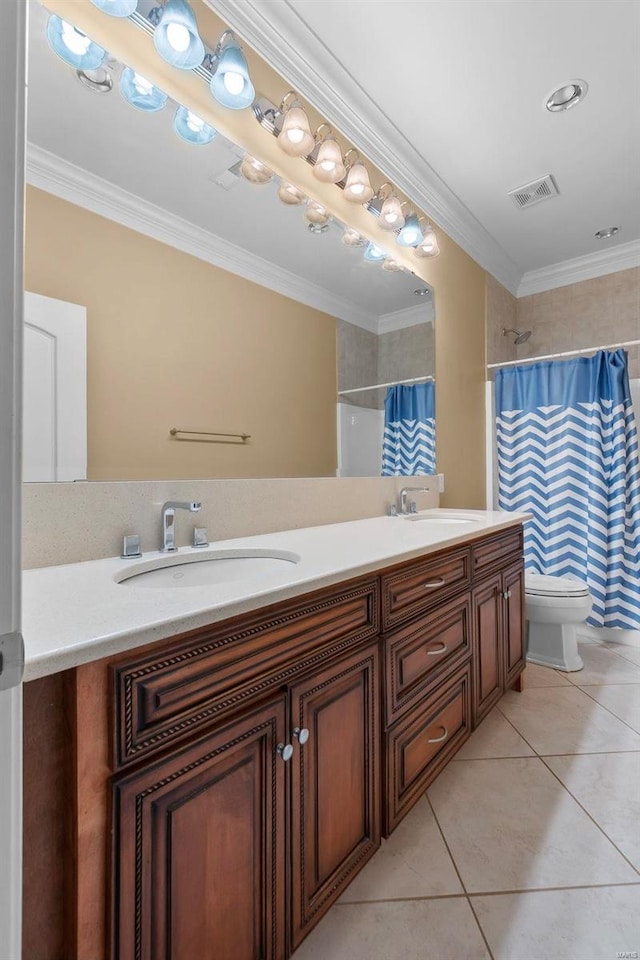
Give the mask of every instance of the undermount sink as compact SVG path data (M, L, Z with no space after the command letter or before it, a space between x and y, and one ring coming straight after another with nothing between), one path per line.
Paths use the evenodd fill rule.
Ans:
M115 580L122 585L163 589L213 585L245 580L253 580L279 573L285 576L290 573L291 567L300 561L300 555L287 551L251 549L231 550L207 550L200 553L178 553L138 563L124 569L116 575Z

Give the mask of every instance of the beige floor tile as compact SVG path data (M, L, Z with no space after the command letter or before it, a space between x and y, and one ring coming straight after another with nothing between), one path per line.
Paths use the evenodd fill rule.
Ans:
M640 684L626 684L624 685L589 686L583 687L583 692L601 704L617 717L629 725L640 734Z
M524 689L536 687L551 686L566 686L570 683L565 673L551 668L532 663L528 663L525 670L524 677Z
M623 956L636 957L640 948L640 885L587 889L539 892L471 898L495 960L614 960Z
M494 709L482 722L455 756L455 761L485 758L497 758L531 756L535 755L533 751L514 728L497 709Z
M609 641L602 645L607 649L610 650L619 656L630 661L640 667L640 648L624 644Z
M427 793L467 892L514 891L547 887L634 882L639 876L538 758L517 758L449 764Z
M572 685L567 687L525 689L522 693L509 692L500 700L499 708L538 754L545 755L640 750L640 735L632 730L588 696L583 690Z
M579 650L585 666L582 670L565 674L568 679L575 685L636 683L640 683L640 667L630 661L619 656L611 650L601 644L579 643Z
M545 760L549 767L616 845L635 866L640 870L640 753L617 753L563 757L553 757Z
M389 900L462 893L462 888L426 797L422 798L405 818L374 857L357 876L339 901L348 904L359 901Z
M488 960L489 955L466 898L387 903L339 905L332 909L293 955L293 960Z

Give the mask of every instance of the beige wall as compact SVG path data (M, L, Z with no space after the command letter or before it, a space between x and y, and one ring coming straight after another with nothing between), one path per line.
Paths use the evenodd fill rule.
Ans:
M640 339L640 266L519 299L517 303L517 322L519 327L533 330L530 340L517 349L519 357L538 356L553 353ZM640 378L640 347L628 347L630 372L632 378Z
M130 479L285 476L336 476L336 372L335 319L34 188L28 188L26 215L25 285L29 291L85 305L88 319L88 475L90 479ZM171 427L252 434L249 445L171 441L168 432Z

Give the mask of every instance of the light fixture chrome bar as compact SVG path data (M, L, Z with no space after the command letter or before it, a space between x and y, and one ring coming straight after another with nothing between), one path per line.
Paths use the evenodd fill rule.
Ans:
M372 390L384 388L399 385L406 385L424 382L435 382L433 376L422 376L424 377L419 377L402 380L398 380L390 382L371 385L358 388L352 388L347 390L339 391L337 395L341 396Z
M547 355L535 356L508 361L487 364L487 369L493 369L533 363L541 361L558 359L586 354L593 353L603 350L614 350L625 347L640 345L640 339L613 344L597 346L569 351L560 352Z
M200 441L196 440L195 442L227 442L226 440L204 439L205 438L223 438L238 439L245 443L251 438L251 435L244 433L232 433L188 430L174 427L169 430L170 436L177 440L187 440L194 437L201 438ZM178 436L183 433L186 436Z

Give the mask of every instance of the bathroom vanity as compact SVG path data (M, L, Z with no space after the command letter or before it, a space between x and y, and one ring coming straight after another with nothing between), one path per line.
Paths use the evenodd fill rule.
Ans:
M251 609L229 616L224 604L213 607L207 623L160 638L140 645L140 636L76 647L77 665L56 671L62 652L38 660L37 677L25 685L25 776L39 786L28 790L25 817L25 957L106 958L157 960L283 958L291 954L414 804L504 692L519 682L524 665L524 595L521 516L496 513L458 529L445 525L439 533L400 517L313 528L335 551L331 572L289 585L256 594ZM385 561L367 554L359 565L350 561L356 528L375 543L386 530ZM304 530L275 536L303 554ZM75 567L119 566L114 560L55 569L59 578Z

